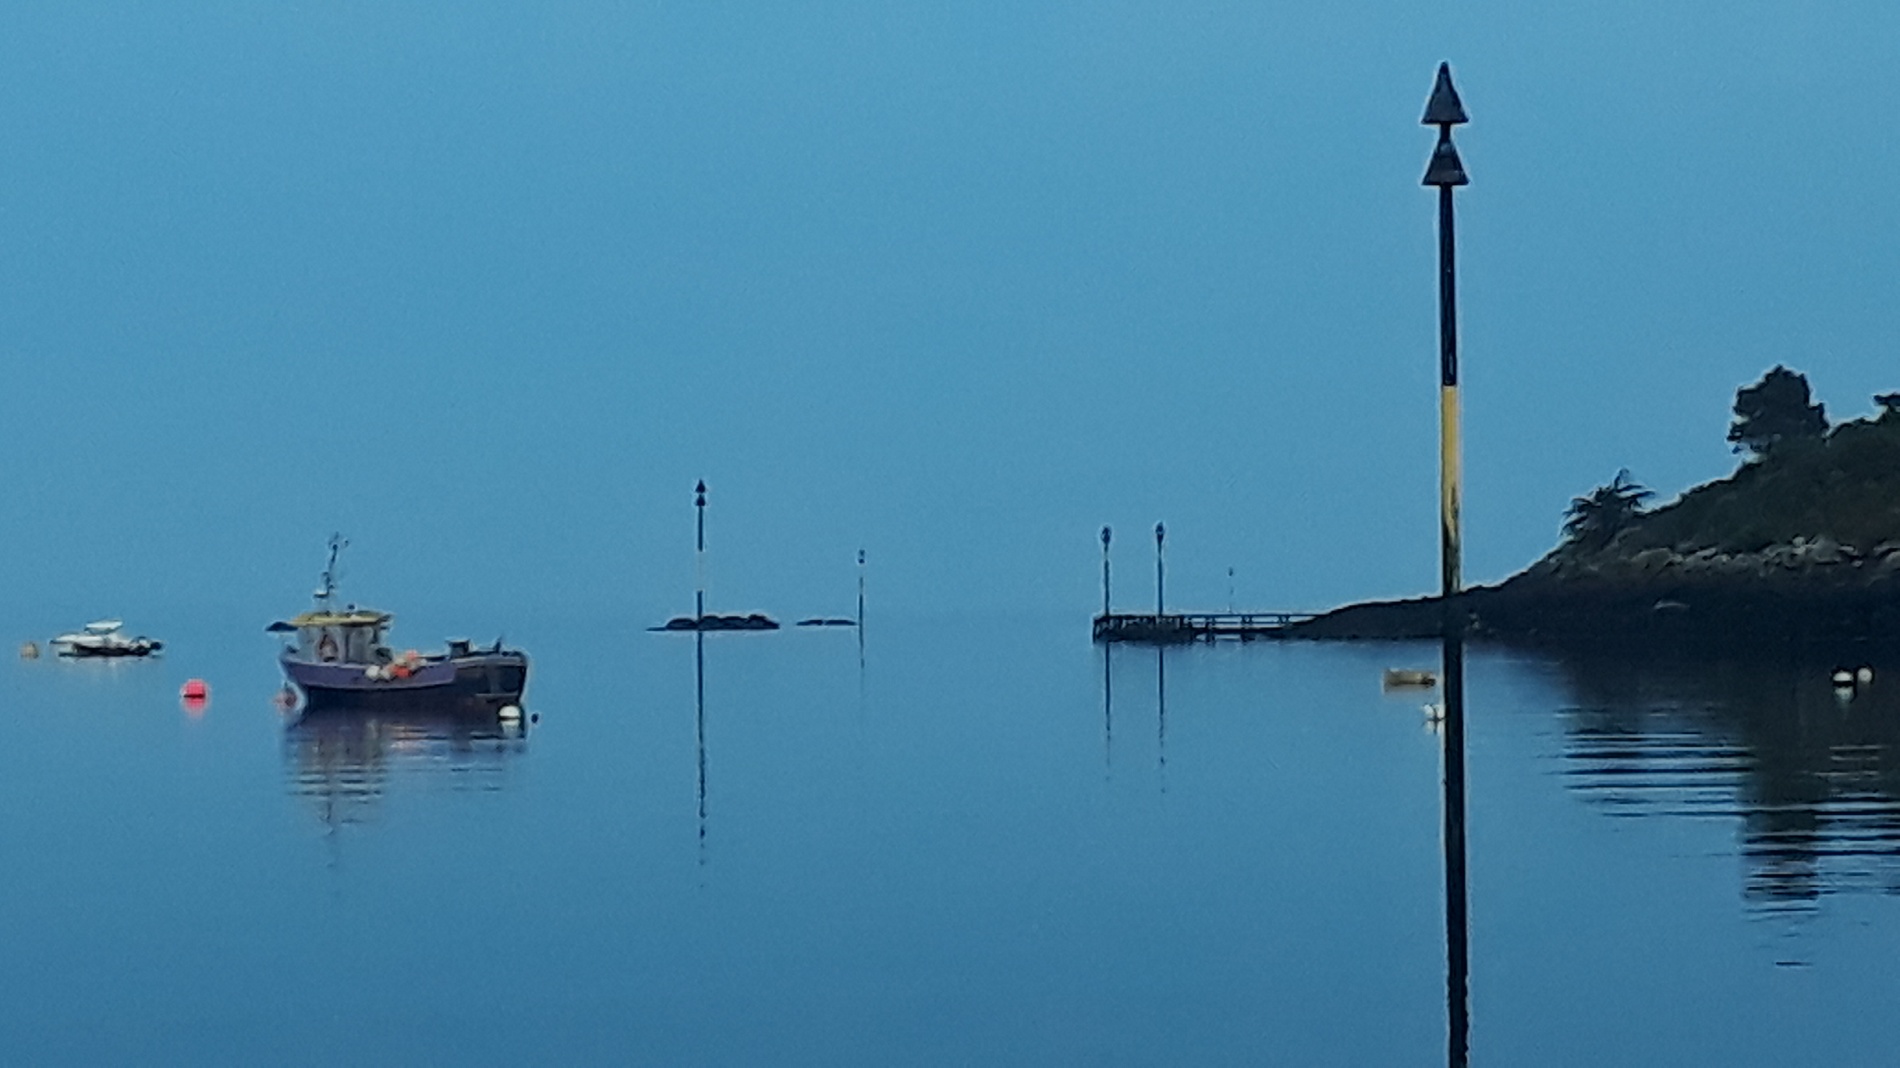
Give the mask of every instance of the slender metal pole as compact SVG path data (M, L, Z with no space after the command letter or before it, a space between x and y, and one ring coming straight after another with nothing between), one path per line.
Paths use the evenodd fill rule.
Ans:
M707 487L703 479L696 484L696 508L697 530L696 553L696 609L695 616L696 624L703 622L705 613L704 608L706 581L705 546L705 515Z
M1446 185L1439 188L1439 238L1441 437L1441 589L1451 613L1450 601L1461 592L1461 456L1456 307L1454 186ZM1441 136L1449 141L1448 125Z
M1460 420L1456 320L1454 185L1446 184L1439 188L1440 286L1441 453L1441 597L1443 613L1444 763L1443 833L1445 857L1447 948L1448 1064L1465 1065L1468 1051L1468 976L1466 848L1464 649L1465 613L1460 602L1462 587ZM1450 144L1450 124L1441 125L1441 143Z
M1102 553L1102 578L1103 600L1102 616L1106 619L1111 613L1110 576L1110 545L1112 537L1111 527L1104 525L1101 531Z
M1156 555L1156 562L1157 624L1164 613L1164 574L1163 545L1165 537L1165 526L1158 521L1155 527Z
M1456 279L1454 189L1469 181L1452 139L1452 127L1469 121L1445 63L1440 65L1422 122L1438 127L1438 139L1423 181L1439 190L1440 418L1442 673L1444 692L1443 749L1443 831L1447 957L1447 1064L1453 1068L1463 1068L1469 1061L1469 973L1464 713L1464 640L1467 616L1460 602L1462 589L1460 414L1456 314Z

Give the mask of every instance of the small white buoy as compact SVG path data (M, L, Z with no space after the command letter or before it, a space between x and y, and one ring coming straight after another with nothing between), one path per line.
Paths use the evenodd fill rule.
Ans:
M29 641L21 646L20 653L21 659L38 659L40 652L37 643Z
M1856 681L1858 685L1865 686L1869 684L1873 681L1874 673L1871 667L1867 666L1862 666L1856 672Z
M518 706L511 704L500 707L498 714L500 719L507 722L515 722L520 720L522 716L522 711Z
M1832 674L1831 679L1834 686L1840 688L1850 688L1854 685L1855 677L1853 673L1844 668L1835 670Z

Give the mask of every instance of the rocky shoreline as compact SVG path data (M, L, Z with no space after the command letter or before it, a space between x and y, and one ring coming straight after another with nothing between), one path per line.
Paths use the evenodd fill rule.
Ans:
M1900 639L1900 543L1886 542L1864 551L1826 537L1800 538L1751 553L1651 548L1625 554L1612 547L1586 554L1563 547L1502 584L1472 588L1455 598L1454 610L1464 618L1472 638L1527 644L1729 643L1741 639L1815 641ZM1446 608L1439 597L1351 604L1289 627L1286 637L1313 639L1427 639L1442 635Z

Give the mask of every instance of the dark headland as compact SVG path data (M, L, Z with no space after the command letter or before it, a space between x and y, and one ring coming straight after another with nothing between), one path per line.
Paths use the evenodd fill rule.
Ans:
M1878 414L1829 426L1803 375L1778 367L1738 394L1729 439L1743 458L1732 475L1696 487L1661 507L1647 507L1653 494L1623 473L1570 505L1559 545L1523 571L1496 585L1472 587L1454 599L1453 612L1468 620L1470 636L1522 644L1635 643L1689 644L1754 639L1833 641L1900 638L1900 393L1877 396ZM1439 597L1353 604L1287 627L1285 637L1320 639L1434 638L1442 633L1447 609Z

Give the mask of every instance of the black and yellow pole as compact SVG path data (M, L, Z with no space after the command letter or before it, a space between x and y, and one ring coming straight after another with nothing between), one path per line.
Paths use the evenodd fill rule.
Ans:
M1469 121L1446 64L1441 62L1422 122L1439 128L1438 139L1422 183L1439 191L1440 455L1441 584L1444 705L1444 778L1443 813L1446 889L1448 1066L1463 1068L1468 1062L1469 1030L1468 993L1468 922L1466 877L1464 715L1464 648L1465 614L1459 602L1462 589L1460 418L1456 307L1454 189L1470 182L1452 140L1452 127Z
M1449 599L1461 591L1461 487L1459 425L1460 421L1456 313L1454 189L1469 181L1451 137L1452 126L1469 121L1452 83L1448 64L1442 64L1422 122L1439 127L1439 137L1422 183L1439 189L1440 402L1441 546L1442 593Z

